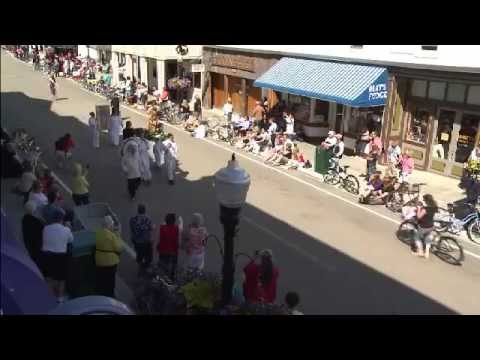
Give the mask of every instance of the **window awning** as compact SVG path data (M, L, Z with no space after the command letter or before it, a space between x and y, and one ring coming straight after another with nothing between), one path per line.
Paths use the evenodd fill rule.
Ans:
M290 58L283 58L254 82L254 86L271 89L296 95L336 102L354 107L362 107L381 106L386 104L387 96L387 87L388 73L386 68L381 67L322 61Z

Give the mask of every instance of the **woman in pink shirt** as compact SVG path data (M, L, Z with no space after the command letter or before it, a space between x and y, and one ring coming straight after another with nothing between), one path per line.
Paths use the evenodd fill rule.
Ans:
M400 179L399 179L401 183L406 182L407 182L408 177L412 174L414 166L414 160L408 154L404 152L401 156L399 161L401 168Z
M203 270L204 267L206 239L208 235L207 229L204 225L204 220L202 214L198 213L194 213L192 216L192 220L191 223L186 230L184 234L184 241L183 246L187 256L187 267L199 270Z

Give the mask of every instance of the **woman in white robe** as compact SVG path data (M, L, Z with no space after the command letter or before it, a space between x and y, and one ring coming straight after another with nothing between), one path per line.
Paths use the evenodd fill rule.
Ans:
M100 125L98 121L95 116L95 113L91 112L89 113L90 117L88 121L89 128L91 135L92 143L94 148L99 148L100 146Z
M175 143L173 135L169 134L163 144L165 147L165 162L166 164L168 181L170 185L174 185L175 175L177 162L178 152L178 148L176 143Z
M117 114L112 114L111 118L109 131L110 139L111 143L115 146L118 146L120 141L120 134L121 136L123 130L123 126L121 117L119 113L115 113Z
M165 148L163 144L162 138L158 138L153 148L154 155L155 159L155 163L158 168L162 168L165 162Z
M150 158L149 154L150 146L148 141L144 136L144 132L142 131L140 132L139 143L139 152L141 164L141 177L143 181L147 182L147 183L151 181L152 177L152 175L150 167Z

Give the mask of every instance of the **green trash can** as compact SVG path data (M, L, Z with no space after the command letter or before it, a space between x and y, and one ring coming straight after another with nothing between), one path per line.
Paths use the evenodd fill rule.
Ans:
M315 172L319 173L323 175L327 173L330 166L330 160L333 156L331 152L324 149L320 147L317 147L316 151L315 164Z
M72 255L69 262L68 276L66 285L69 295L73 298L92 295L95 295L95 241L95 231L82 230L80 231L74 232L74 240L72 246Z

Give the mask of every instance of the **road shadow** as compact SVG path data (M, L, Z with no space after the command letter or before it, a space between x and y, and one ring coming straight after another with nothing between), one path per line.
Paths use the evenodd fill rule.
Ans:
M314 238L295 226L285 222L248 203L242 209L242 219L236 243L236 252L251 254L257 249L268 248L273 249L276 263L280 270L278 301L282 300L286 292L301 289L301 307L307 314L444 314L456 314L452 309L332 247L320 238ZM125 179L120 170L119 149L109 145L104 145L99 149L92 149L88 126L73 116L61 116L51 111L51 101L31 98L20 92L1 93L2 123L10 130L24 126L33 136L41 131L46 134L39 144L44 150L43 160L53 165L54 141L67 132L71 133L79 147L83 145L82 156L76 160L91 163L89 178L91 189L90 195L91 201L108 203L118 215L125 228L128 220L135 210L136 204L129 203ZM219 211L214 192L212 176L190 179L187 171L180 166L177 170L178 177L175 186L170 186L165 182L165 170L158 171L152 166L154 179L151 186L141 186L138 199L146 204L150 216L155 219L163 219L168 212L182 214L187 222L191 213L199 211L208 215L206 222L209 232L217 235L221 240L222 228L218 221ZM220 255L215 241L210 241L207 252L207 269L219 271ZM264 228L282 236L283 242L261 231L256 224L260 224ZM125 183L124 193L114 192L112 183ZM136 274L133 272L124 279L129 284L135 281ZM246 262L244 258L237 265L237 278ZM108 144L106 136L102 135L102 144ZM291 268L285 268L284 263L296 264ZM26 109L36 116L28 116L24 113ZM110 189L101 193L94 189ZM123 237L128 242L128 231ZM302 249L301 253L294 249Z

